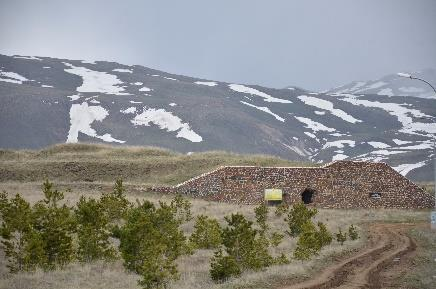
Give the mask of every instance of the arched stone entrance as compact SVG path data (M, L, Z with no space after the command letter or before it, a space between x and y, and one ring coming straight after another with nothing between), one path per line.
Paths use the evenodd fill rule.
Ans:
M314 190L310 188L306 188L301 194L301 200L302 200L304 204L309 204L313 203L313 199L315 194L315 190Z

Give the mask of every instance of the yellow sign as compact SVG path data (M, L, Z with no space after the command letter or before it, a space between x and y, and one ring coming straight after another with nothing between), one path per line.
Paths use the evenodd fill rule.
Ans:
M281 201L282 199L282 190L280 189L265 189L265 200L268 201Z

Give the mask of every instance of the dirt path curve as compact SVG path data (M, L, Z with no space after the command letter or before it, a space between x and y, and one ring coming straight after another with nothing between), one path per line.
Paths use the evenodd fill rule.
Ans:
M344 288L368 288L375 289L382 288L383 281L382 272L387 270L391 267L399 265L398 258L410 255L416 249L416 245L409 237L405 235L405 231L412 226L409 224L375 224L369 226L369 235L370 239L367 245L357 254L340 261L328 267L313 278L301 283L281 287L281 289L315 289Z

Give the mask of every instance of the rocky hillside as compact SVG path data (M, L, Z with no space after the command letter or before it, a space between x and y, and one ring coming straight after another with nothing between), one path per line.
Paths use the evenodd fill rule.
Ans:
M43 57L11 56L0 55L0 148L39 148L56 143L95 142L125 145L142 145L163 147L189 154L202 151L221 150L242 153L257 153L274 155L291 160L325 162L343 159L385 161L402 173L415 180L432 180L433 137L436 133L436 100L427 98L367 94L363 91L339 91L324 93L309 93L298 88L275 89L245 84L219 82L166 73L137 65L131 66L101 61L93 62Z

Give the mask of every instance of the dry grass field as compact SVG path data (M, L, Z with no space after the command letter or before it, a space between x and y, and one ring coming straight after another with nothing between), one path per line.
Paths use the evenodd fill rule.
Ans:
M72 206L82 195L98 198L103 192L111 190L115 178L122 177L125 181L126 193L131 201L146 199L157 203L160 200L169 201L173 196L147 192L145 188L151 184L174 184L221 165L243 165L285 166L301 164L266 156L244 156L219 152L193 154L189 156L154 148L117 148L99 145L60 145L39 151L0 151L0 191L6 190L11 196L17 192L33 203L42 198L41 183L46 177L55 183L58 189L65 191L66 202ZM191 256L184 256L177 261L181 279L171 284L170 288L273 288L289 279L304 279L325 267L340 255L346 255L365 245L366 239L365 224L377 222L402 222L413 223L428 221L428 211L397 210L361 210L319 210L316 220L323 221L333 233L339 228L347 229L350 224L357 225L361 238L355 241L348 241L342 246L335 242L323 249L320 255L309 261L302 262L293 259L289 265L272 266L261 272L244 272L241 277L221 284L213 283L209 276L209 263L213 250L198 250ZM99 262L88 264L73 263L61 271L8 274L5 264L4 255L0 255L0 289L14 289L23 288L41 289L126 288L140 288L137 284L138 276L125 271L121 261L110 263ZM220 203L214 203L198 199L191 199L193 216L202 214L214 217L224 224L224 216L238 211L254 221L253 206L244 206ZM284 253L291 258L297 240L286 237L274 254ZM270 222L273 230L283 232L287 229L284 216L278 217L270 210ZM192 233L194 220L182 226L187 236ZM412 285L414 276L412 271L408 281ZM418 231L413 234L422 234Z
M39 182L47 177L50 181L74 183L79 182L112 182L117 178L121 178L127 182L145 185L150 184L168 184L172 185L224 165L290 166L308 166L314 164L293 162L270 156L256 155L241 155L223 152L214 152L196 153L189 155L182 154L158 148L148 147L116 147L104 145L88 144L64 144L52 146L46 149L35 151L22 150L18 151L0 150L0 182L16 181L21 182Z

